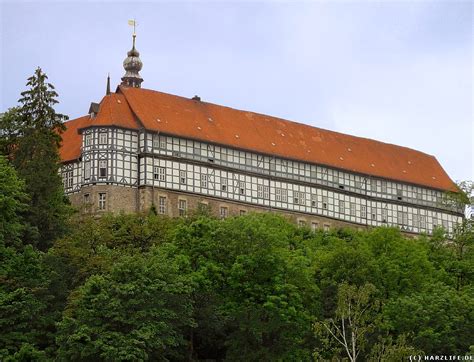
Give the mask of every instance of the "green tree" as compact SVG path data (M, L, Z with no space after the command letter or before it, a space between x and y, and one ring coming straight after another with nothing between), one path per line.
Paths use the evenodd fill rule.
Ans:
M189 258L196 286L192 296L195 305L194 316L197 326L188 331L189 358L221 360L308 360L311 355L312 332L310 327L319 308L319 293L314 281L310 260L307 256L304 237L307 232L297 228L282 217L270 214L251 214L241 217L219 220L209 217L204 213L180 222L172 242Z
M373 285L368 283L360 287L343 283L338 286L337 302L337 306L334 312L333 317L315 324L315 333L323 343L322 344L323 348L316 351L316 355L324 357L328 355L329 350L333 349L334 355L329 357L342 358L343 354L352 362L357 361L361 353L367 350L367 338L369 334L373 332L378 323L377 319L379 307L379 301L374 297L376 289Z
M51 246L53 240L64 233L67 218L70 212L67 200L64 195L61 179L58 172L60 166L59 149L62 132L65 128L63 121L68 120L66 116L56 113L53 107L58 103L53 85L47 82L47 76L38 68L32 77L28 79L27 85L29 89L21 93L20 106L10 111L2 121L8 129L7 138L3 137L2 147L13 151L10 156L19 176L25 181L26 190L30 196L29 211L25 216L28 223L38 230L38 234L30 233L24 233L24 242L36 245L39 249L44 250Z
M174 254L176 250L170 247L161 247L145 255L125 256L122 260L115 264L109 273L91 276L71 299L70 303L60 324L57 341L59 345L59 358L65 360L84 360L125 361L182 359L184 340L182 336L182 329L193 325L192 314L192 305L189 296L193 288L192 281L189 276L187 259Z
M27 343L40 349L44 349L51 345L50 332L54 323L51 319L48 303L50 296L48 291L49 275L43 266L41 253L28 245L20 251L8 247L0 246L0 360L8 355L12 355L20 350L23 344Z
M14 168L10 166L4 156L0 156L0 245L20 247L21 243L21 236L25 228L23 215L27 209L28 196L24 191L24 183L18 177Z
M430 355L459 354L468 351L474 335L474 291L472 287L466 288L460 292L453 288L439 283L434 283L424 290L395 298L387 302L383 311L384 319L388 329L396 335L410 334L412 345Z

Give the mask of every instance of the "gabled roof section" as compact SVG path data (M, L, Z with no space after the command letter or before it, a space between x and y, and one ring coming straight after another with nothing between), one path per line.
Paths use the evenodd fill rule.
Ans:
M139 124L136 118L132 112L123 94L111 93L103 98L98 107L97 114L94 118L90 115L84 116L74 120L69 121L65 123L66 131L62 134L63 146L60 150L60 155L63 162L71 161L79 158L81 153L82 139L80 132L83 128L98 126L113 126L131 129L139 129Z
M92 118L89 126L114 126L132 129L137 129L139 126L136 119L131 110L123 94L112 93L103 97L99 107L99 110L96 117Z
M132 110L146 129L215 143L287 158L315 163L375 176L446 190L455 190L453 182L438 162L435 157L412 149L326 130L270 116L235 109L146 89L119 87L119 91L124 94Z

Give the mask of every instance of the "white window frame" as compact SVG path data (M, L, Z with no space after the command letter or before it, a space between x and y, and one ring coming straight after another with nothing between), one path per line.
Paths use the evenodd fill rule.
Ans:
M164 196L159 196L158 211L159 214L166 214L167 202L167 198Z
M178 210L179 216L186 216L187 214L187 200L181 199L179 199L178 202Z
M179 178L180 184L182 184L186 185L187 183L187 172L184 170L180 170L179 173Z
M84 166L84 178L85 180L89 180L91 177L91 161L85 161Z
M106 145L108 142L108 132L106 131L100 131L99 134L99 145Z
M229 213L228 207L222 206L220 208L220 216L223 220L224 219L228 217L228 213Z
M101 178L106 178L108 173L108 164L107 160L99 160L99 167L98 177ZM102 170L105 170L104 174L102 174ZM105 164L105 168L104 166Z
M166 167L158 166L154 166L154 180L161 181L166 181Z
M98 209L102 211L106 210L107 204L107 193L103 192L99 192L98 195Z
M201 184L201 188L208 188L208 175L206 174L201 174L200 180Z

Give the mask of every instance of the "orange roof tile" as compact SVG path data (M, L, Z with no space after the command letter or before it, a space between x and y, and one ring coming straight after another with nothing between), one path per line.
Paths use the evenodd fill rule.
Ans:
M454 184L438 162L433 156L411 149L364 138L347 135L265 115L243 111L146 89L119 87L118 94L104 97L97 118L89 124L114 125L130 128L139 128L139 123L149 130L205 141L292 159L339 168L356 172L430 187L443 190L455 190ZM68 151L75 154L79 152Z
M79 129L82 128L87 127L89 122L90 118L89 116L84 116L77 119L69 121L65 123L66 129L62 134L62 144L60 150L60 156L62 161L66 162L78 159L81 153L82 139L79 134Z

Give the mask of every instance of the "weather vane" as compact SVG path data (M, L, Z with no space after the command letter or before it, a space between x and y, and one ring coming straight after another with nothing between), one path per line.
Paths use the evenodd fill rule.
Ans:
M133 36L136 36L136 27L138 24L135 19L131 19L133 20L128 20L128 25L133 26Z

